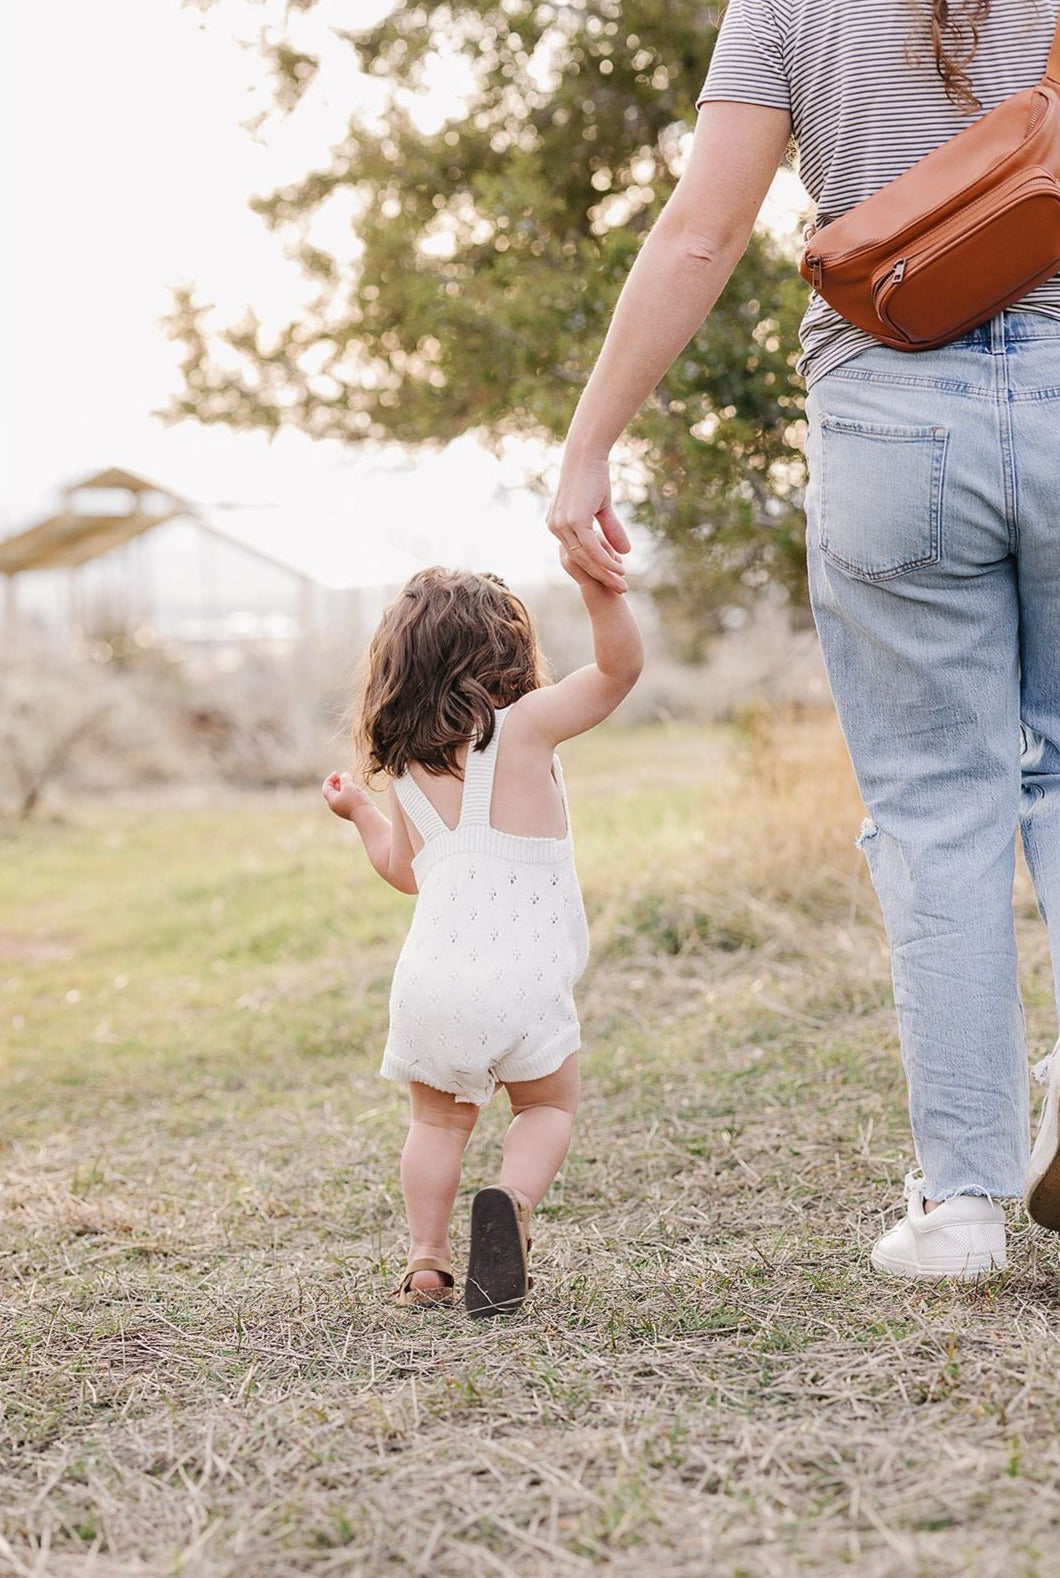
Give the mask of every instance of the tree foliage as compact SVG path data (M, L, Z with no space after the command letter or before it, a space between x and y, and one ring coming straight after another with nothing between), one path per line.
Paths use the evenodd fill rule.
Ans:
M308 310L277 332L266 333L257 317L215 332L190 291L178 295L170 330L184 345L184 389L171 414L271 431L290 424L321 437L434 444L474 428L497 440L512 432L562 437L639 244L673 185L694 120L694 100L713 47L720 8L686 0L397 0L379 26L332 36L331 47L354 50L362 68L388 85L383 115L359 114L321 167L255 203L267 226L286 235L315 292ZM790 261L767 234L758 232L717 307L631 429L625 469L636 517L667 541L676 570L667 581L674 615L699 626L705 609L749 598L767 581L801 581L801 393L792 362L802 291ZM471 84L461 116L428 133L418 128L412 108L440 51L466 64ZM289 110L314 79L320 57L284 36L268 45L277 103ZM313 240L313 220L335 202L349 205L357 240L344 255ZM312 11L315 0L298 0L297 13Z

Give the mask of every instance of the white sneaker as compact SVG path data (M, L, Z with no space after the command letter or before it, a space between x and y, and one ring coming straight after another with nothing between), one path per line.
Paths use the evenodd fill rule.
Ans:
M1024 1199L1028 1213L1035 1222L1054 1231L1060 1231L1060 1042L1051 1054L1034 1068L1034 1077L1047 1088L1036 1137L1030 1160Z
M985 1196L959 1195L925 1213L921 1179L909 1175L906 1180L907 1215L898 1225L879 1239L870 1255L873 1268L898 1277L937 1279L949 1277L968 1280L1007 1268L1004 1213L1002 1207Z

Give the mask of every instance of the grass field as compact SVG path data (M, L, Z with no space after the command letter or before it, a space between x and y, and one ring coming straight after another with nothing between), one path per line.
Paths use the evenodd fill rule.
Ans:
M912 1289L870 1275L866 1250L898 1202L910 1155L876 900L853 844L861 812L832 723L751 720L744 729L603 731L565 750L594 954L582 991L586 1101L572 1157L535 1223L535 1295L518 1317L472 1326L459 1311L399 1312L386 1301L404 1260L397 1162L405 1121L403 1095L376 1078L389 978L409 905L371 875L354 839L313 795L75 806L65 821L30 826L0 844L0 1027L2 1058L0 1575L288 1578L292 1575L653 1575L1046 1578L1060 1561L1059 1244L1012 1212L1012 1271L971 1288ZM1055 1035L1047 952L1025 879L1017 892L1031 1051L1039 1056ZM504 1114L496 1101L472 1144L457 1225L457 1256L466 1244L466 1197L494 1173Z

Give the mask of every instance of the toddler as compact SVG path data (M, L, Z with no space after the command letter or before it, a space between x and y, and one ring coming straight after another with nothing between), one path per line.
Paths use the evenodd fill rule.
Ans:
M532 620L525 606L497 576L434 568L415 574L385 612L369 649L358 727L363 782L381 775L389 782L389 820L351 774L331 774L322 787L331 810L355 823L375 871L402 892L420 895L393 979L382 1076L408 1085L412 1117L400 1163L410 1242L407 1269L395 1297L401 1305L449 1304L455 1296L449 1230L464 1151L482 1106L502 1084L512 1107L497 1185L474 1195L465 1296L468 1313L476 1317L515 1310L527 1295L530 1215L554 1180L568 1152L578 1100L580 1031L572 991L587 962L587 926L575 871L566 799L555 746L606 719L634 685L643 663L640 633L625 596L602 586L564 553L564 567L578 583L591 624L596 661L555 684L546 684Z

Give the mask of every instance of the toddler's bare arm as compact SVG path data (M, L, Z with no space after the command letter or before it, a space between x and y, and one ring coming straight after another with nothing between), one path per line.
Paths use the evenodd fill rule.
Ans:
M403 818L396 812L392 822L380 811L366 791L349 774L332 773L321 786L324 798L335 814L354 823L360 835L370 862L380 876L399 891L410 894L418 892L411 869L412 850L409 844Z
M560 554L565 569L577 581L591 622L595 660L554 685L530 693L521 699L520 706L552 746L591 728L612 713L633 687L643 668L643 644L639 628L626 595L609 589L564 554Z

